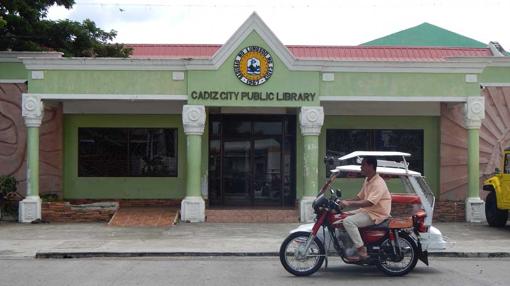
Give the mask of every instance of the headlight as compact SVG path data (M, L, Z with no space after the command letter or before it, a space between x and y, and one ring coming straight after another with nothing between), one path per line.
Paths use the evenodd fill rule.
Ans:
M328 203L328 199L322 194L320 196L315 199L312 205L312 206L316 213L317 212L319 211L321 207L323 208L327 207Z

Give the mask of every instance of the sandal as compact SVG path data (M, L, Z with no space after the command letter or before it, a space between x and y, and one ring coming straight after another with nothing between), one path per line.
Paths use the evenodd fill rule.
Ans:
M369 257L366 249L364 246L357 248L358 255L356 256L351 256L345 257L345 260L350 263L352 263L364 261L368 259Z
M357 248L357 253L358 251L359 256L366 257L368 257L367 248L364 246Z
M364 260L359 256L349 256L344 258L345 262L350 263L358 263Z

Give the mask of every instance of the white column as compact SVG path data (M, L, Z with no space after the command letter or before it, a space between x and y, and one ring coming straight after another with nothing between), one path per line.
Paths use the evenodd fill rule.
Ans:
M23 223L29 223L37 219L41 219L41 200L39 196L39 129L43 116L43 104L39 96L29 94L22 94L22 113L27 129L27 168L26 177L27 183L26 198L19 203L19 221Z
M485 116L485 108L484 97L480 96L475 97L469 97L464 109L464 114L465 124L468 134L468 189L466 203L466 222L482 222L486 220L484 210L484 201L480 199L480 170L479 166L480 162L479 157L479 132L482 121Z
M318 178L318 173L319 155L318 153L319 145L318 141L322 126L324 122L324 116L323 107L302 107L299 117L301 131L304 138L303 143L304 152L303 156L304 160L303 165L304 169L303 172L304 180L303 189L304 187L303 196L300 201L300 218L301 222L312 222L314 218L312 204L319 189Z
M201 150L202 146L201 142L205 124L206 115L204 106L200 105L184 105L182 115L184 131L186 133L187 145L186 163L187 167L186 182L186 196L181 203L181 220L189 222L205 222L205 202L201 194L201 159L202 161Z

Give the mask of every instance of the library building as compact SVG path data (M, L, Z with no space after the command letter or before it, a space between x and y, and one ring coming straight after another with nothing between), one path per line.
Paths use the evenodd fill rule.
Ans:
M510 57L497 42L484 43L426 23L355 46L285 45L257 14L253 13L224 44L127 44L134 50L130 58L68 58L57 52L0 52L0 175L14 176L18 183L20 222L31 222L38 219L59 222L104 221L123 225L131 215L133 224L153 223L148 217L164 217L163 224L173 224L179 220L189 222L312 222L311 203L336 164L324 160L325 156L340 157L354 151L400 151L410 153L408 169L422 173L435 195L434 221L484 221L484 195L481 184L486 177L502 166L503 151L510 146ZM338 179L334 186L347 198L357 195L363 178L346 176ZM397 183L389 180L390 192L400 192Z

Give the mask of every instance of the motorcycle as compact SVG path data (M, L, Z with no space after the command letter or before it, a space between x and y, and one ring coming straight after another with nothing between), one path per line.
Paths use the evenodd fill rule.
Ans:
M404 162L379 161L377 170L380 175L398 176L406 181L407 192L415 194L392 194L392 203L415 204L421 204L422 208L411 216L399 217L391 217L379 224L359 229L368 253L368 258L360 261L352 261L347 258L356 254L356 249L353 244L343 225L343 220L351 214L344 212L338 201L341 197L341 191L332 189L331 186L342 171L353 172L360 172L360 166L354 165L339 166L332 170L329 178L320 190L312 205L316 217L315 223L303 225L292 231L282 244L279 253L280 260L284 268L290 273L297 276L306 276L315 273L326 260L326 267L329 252L338 255L346 264L373 265L388 276L404 276L414 269L419 259L428 266L428 250L444 250L448 243L439 230L431 226L434 197L420 173L409 170L404 158L411 155L407 153L393 152L356 151L339 159L347 160L357 157L359 164L364 156L402 156Z

